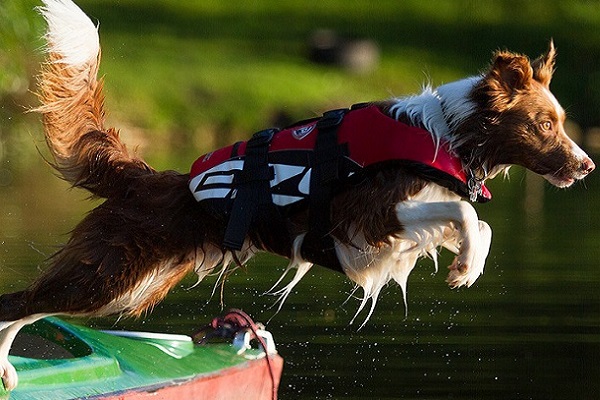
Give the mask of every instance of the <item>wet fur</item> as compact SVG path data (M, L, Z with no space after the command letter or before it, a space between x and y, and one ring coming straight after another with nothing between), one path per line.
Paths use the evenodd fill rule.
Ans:
M48 55L38 82L46 140L58 172L73 185L106 200L77 224L68 242L50 260L49 268L26 290L0 296L0 331L0 373L7 388L15 388L18 376L6 358L15 335L23 325L52 314L93 315L124 314L138 316L164 298L171 287L190 272L196 272L200 280L213 270L226 269L235 258L242 264L260 249L274 252L291 259L288 270L296 270L294 278L276 292L285 300L292 288L313 265L300 255L300 246L308 227L307 209L290 216L285 227L293 241L281 241L282 236L266 228L270 223L252 227L242 252L232 254L220 246L227 221L196 202L188 189L189 175L171 171L157 172L130 152L120 140L118 130L106 127L102 82L97 80L100 53L95 26L70 0L46 0L42 12L49 24ZM486 73L435 89L427 88L419 95L376 103L384 112L397 119L427 129L438 143L444 141L483 182L511 164L522 165L546 177L551 183L564 188L593 170L593 162L563 133L564 116L548 89L554 65L554 49L552 44L547 54L532 62L527 57L507 52L498 52ZM435 259L439 245L458 254L447 279L451 286L471 285L482 272L491 239L491 228L478 218L474 208L451 191L418 177L402 167L390 165L369 169L361 181L351 183L332 200L332 220L337 254L347 276L365 290L359 311L371 300L370 317L382 286L395 279L406 293L406 281L418 258L427 255ZM77 26L81 36L69 37L68 24ZM549 130L541 128L547 120L553 122Z

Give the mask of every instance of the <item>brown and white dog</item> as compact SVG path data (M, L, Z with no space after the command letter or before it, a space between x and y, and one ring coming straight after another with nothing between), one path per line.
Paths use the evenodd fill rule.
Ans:
M245 263L256 251L268 250L290 258L290 269L297 269L296 275L279 293L283 300L313 263L301 250L305 236L310 229L309 205L298 206L283 216L284 236L268 232L269 221L252 221L240 251L222 245L228 219L196 201L189 189L190 175L172 171L158 172L126 150L116 129L105 127L102 84L97 78L101 50L96 26L71 0L45 0L41 11L48 24L47 60L41 73L39 94L47 143L54 158L54 166L68 182L106 200L77 224L65 246L52 256L49 267L28 289L0 296L0 374L7 389L17 386L17 373L8 360L9 349L20 328L43 317L56 314L97 316L111 314L140 315L161 300L176 283L193 270L201 279L219 267L223 272L233 263ZM471 195L479 193L484 182L515 163L541 175L556 187L567 187L588 175L595 167L591 159L566 135L563 127L565 113L549 89L556 54L551 42L548 52L532 62L525 56L504 51L496 52L488 70L477 76L425 90L418 95L372 103L386 117L426 131L439 150L444 145L469 175ZM452 287L470 286L483 271L491 240L491 229L460 194L402 165L381 163L364 170L361 179L351 179L333 193L327 213L331 219L330 239L339 269L365 291L359 311L371 300L371 314L381 288L393 279L405 290L407 278L419 257L429 255L435 259L436 249L442 245L457 254L447 280ZM379 132L372 131L370 140L377 141Z

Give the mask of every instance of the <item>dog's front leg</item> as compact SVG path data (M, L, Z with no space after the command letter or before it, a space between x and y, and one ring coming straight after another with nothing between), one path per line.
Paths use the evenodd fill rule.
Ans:
M471 286L482 272L491 242L491 229L487 223L480 221L474 208L469 204L463 201L435 202L404 201L396 205L396 216L404 228L405 236L410 237L432 237L426 233L441 229L446 232L448 228L457 229L459 233L458 241L459 245L458 255L450 267L450 273L447 280L451 287ZM442 245L448 234L444 233L436 245Z

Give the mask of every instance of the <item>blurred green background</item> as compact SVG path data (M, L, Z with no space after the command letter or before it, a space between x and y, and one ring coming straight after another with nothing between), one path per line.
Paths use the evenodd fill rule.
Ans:
M155 167L186 171L197 156L274 124L316 116L328 109L416 92L426 83L437 85L485 70L495 49L508 49L535 57L545 51L552 37L559 51L552 89L569 114L568 130L598 162L600 114L600 2L579 0L545 1L490 0L386 1L323 0L259 1L82 0L77 3L100 25L109 124L121 128L123 138ZM444 282L443 262L452 259L446 254L437 275L427 261L410 276L407 318L398 287L387 287L369 324L359 332L349 322L357 307L355 298L344 303L353 287L341 276L315 268L292 294L283 308L269 323L286 363L280 394L283 399L343 398L462 399L600 399L600 271L598 261L600 242L600 172L567 191L554 189L539 178L514 167L510 180L490 182L495 200L476 209L491 226L495 234L485 274L468 290L449 291ZM46 155L38 115L24 112L37 102L32 92L42 56L43 21L32 9L39 4L32 0L0 0L0 272L0 293L24 288L89 207L85 193L68 190L39 155ZM214 279L191 291L191 277L149 315L140 321L110 319L83 321L91 325L189 333L221 310L217 297L208 302ZM273 298L260 296L281 274L286 261L262 257L230 278L225 288L225 306L243 308L261 321L274 317ZM377 44L379 55L374 67L360 72L343 66L313 63L309 58L309 39L320 29L331 29L344 38L367 39Z
M103 53L102 73L107 74L106 91L111 123L121 128L156 166L188 168L189 159L175 156L187 152L194 155L264 128L282 116L294 120L320 114L324 109L418 91L425 81L435 85L479 72L486 67L494 49L508 49L535 57L545 51L549 39L554 38L559 54L553 89L573 120L584 130L600 125L600 34L600 6L596 0L531 1L499 0L486 2L462 0L417 1L378 1L328 0L282 1L272 0L237 2L214 1L120 0L81 0L80 4L95 22L99 20ZM38 3L33 0L3 0L0 6L0 161L5 162L11 154L25 160L25 153L34 153L28 136L23 134L22 108L36 103L30 94L41 55L43 23L32 10ZM334 66L317 65L308 61L308 41L316 29L334 29L343 37L372 39L379 45L380 59L375 69L359 74ZM37 116L29 116L27 128L37 138Z

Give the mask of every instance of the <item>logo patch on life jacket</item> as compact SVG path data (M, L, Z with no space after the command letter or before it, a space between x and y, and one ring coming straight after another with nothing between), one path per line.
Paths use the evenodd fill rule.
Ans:
M292 135L295 139L300 140L301 140L311 133L314 129L316 125L315 124L311 124L297 129L293 131L292 130Z
M203 157L202 162L205 162L209 160L213 154L215 152L210 152L208 153Z

